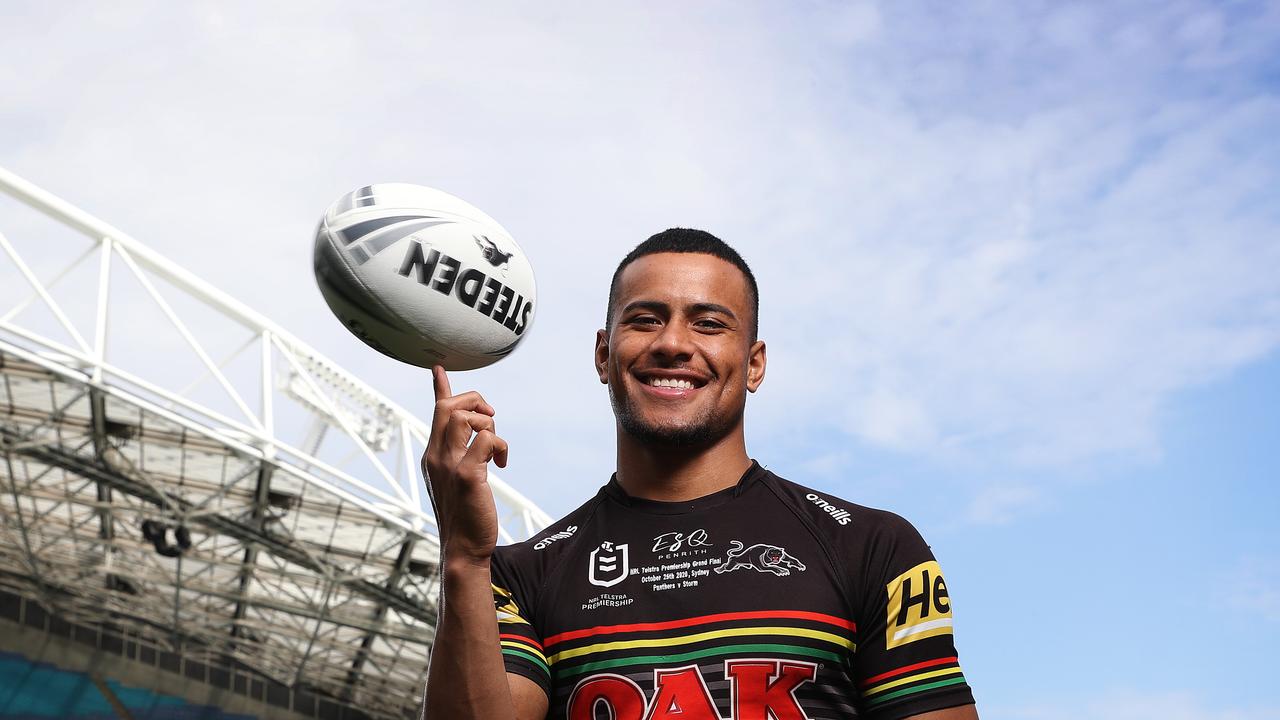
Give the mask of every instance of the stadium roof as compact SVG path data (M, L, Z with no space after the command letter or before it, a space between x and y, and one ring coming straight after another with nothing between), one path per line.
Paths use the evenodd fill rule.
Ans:
M0 169L0 188L57 222L45 228L22 219L31 253L19 253L20 241L0 233L0 416L0 588L71 622L136 638L209 667L251 672L285 687L301 688L374 717L409 717L418 702L432 638L438 578L438 542L416 466L428 431L423 423L274 324L120 232ZM547 516L502 481L493 478L505 541L521 539L547 524ZM162 368L127 351L142 325L153 353L164 352ZM13 204L0 213L0 231L24 208ZM144 323L144 305L158 320Z

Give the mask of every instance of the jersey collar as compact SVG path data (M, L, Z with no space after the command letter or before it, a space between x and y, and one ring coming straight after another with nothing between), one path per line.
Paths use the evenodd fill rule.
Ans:
M695 499L673 502L659 501L633 497L626 493L617 481L615 472L601 492L618 503L630 508L654 514L672 515L689 513L709 509L730 501L744 492L767 472L757 461L753 460L750 467L746 470L736 485Z

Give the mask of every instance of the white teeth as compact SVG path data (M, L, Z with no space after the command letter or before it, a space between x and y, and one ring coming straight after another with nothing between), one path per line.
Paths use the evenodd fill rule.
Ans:
M652 378L649 382L650 385L657 387L664 387L686 389L693 389L694 385L691 381L678 379L656 378Z

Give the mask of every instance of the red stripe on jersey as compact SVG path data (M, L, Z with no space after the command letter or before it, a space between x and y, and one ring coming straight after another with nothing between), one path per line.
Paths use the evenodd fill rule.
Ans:
M878 682L882 680L906 673L916 670L946 664L958 663L958 656L951 656L917 663L906 666L863 680L858 684L864 687Z
M559 643L590 636L626 632L638 632L684 628L696 625L727 621L763 619L795 619L816 621L836 625L856 633L856 624L849 620L817 612L785 610L769 610L726 613L700 616L671 621L601 626L556 634L545 639L545 644L548 648Z
M544 648L535 640L526 636L504 633L500 633L500 640L502 639L516 641L525 643L540 650Z

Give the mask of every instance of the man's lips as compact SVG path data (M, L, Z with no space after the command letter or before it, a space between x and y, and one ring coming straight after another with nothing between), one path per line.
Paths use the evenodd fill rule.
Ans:
M657 397L670 398L676 398L685 397L694 393L707 384L707 380L698 374L684 371L655 371L636 373L635 377L644 387L647 392Z
M646 384L643 387L645 393L659 398L670 399L676 399L689 397L698 392L699 388L689 387L673 387L657 386Z

